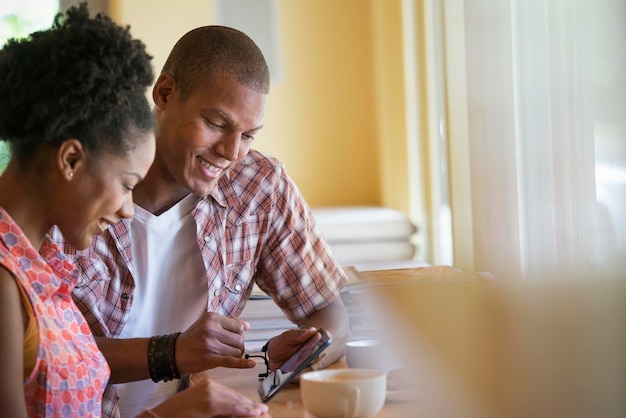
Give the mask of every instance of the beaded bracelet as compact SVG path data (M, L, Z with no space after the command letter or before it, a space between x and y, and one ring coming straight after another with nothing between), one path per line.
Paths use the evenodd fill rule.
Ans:
M175 354L176 341L181 332L170 334L151 337L148 348L148 364L150 376L154 382L158 382L162 380L167 381L175 379L180 379L180 374L177 368Z

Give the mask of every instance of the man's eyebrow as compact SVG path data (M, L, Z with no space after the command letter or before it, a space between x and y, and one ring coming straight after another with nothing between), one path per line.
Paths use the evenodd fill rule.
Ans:
M217 114L222 118L228 123L232 125L234 123L230 117L225 113L222 111L218 109L211 108L209 110Z
M259 131L263 128L263 125L261 125L257 127L247 131L245 132L251 133L255 133Z
M231 125L236 125L233 121L227 114L222 111L218 109L211 108L210 111L214 112L224 119L225 122ZM260 126L244 131L246 132L256 132L262 129L264 125L260 125Z

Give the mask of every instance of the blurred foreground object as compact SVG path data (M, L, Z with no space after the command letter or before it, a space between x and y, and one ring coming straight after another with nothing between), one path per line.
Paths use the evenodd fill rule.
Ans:
M479 275L470 275L449 267L431 267L361 273L369 285L364 295L378 311L379 328L396 348L413 378L418 417L508 417L626 417L626 297L625 265L621 262L608 269L575 273L563 272L557 277L550 275L532 282L512 283Z

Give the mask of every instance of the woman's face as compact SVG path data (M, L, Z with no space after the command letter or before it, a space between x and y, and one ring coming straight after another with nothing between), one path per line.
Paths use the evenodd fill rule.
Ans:
M154 159L155 151L155 142L154 135L152 131L140 133L136 141L136 146L124 156L118 156L111 153L105 152L95 156L91 155L87 156L85 162L73 174L71 181L75 182L72 189L72 195L64 199L67 207L57 224L68 243L79 250L86 249L91 243L94 236L100 234L107 228L116 223L122 218L129 218L133 216L134 212L132 192L135 186L143 179Z

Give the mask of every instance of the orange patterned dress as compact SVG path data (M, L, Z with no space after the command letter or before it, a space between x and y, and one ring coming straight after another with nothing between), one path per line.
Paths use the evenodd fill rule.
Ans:
M87 323L70 296L77 276L74 267L54 244L46 238L39 253L4 209L0 208L0 264L14 275L30 301L37 321L39 343L37 359L34 368L24 382L24 391L29 417L100 417L102 395L109 378L110 370L106 361L97 346Z

